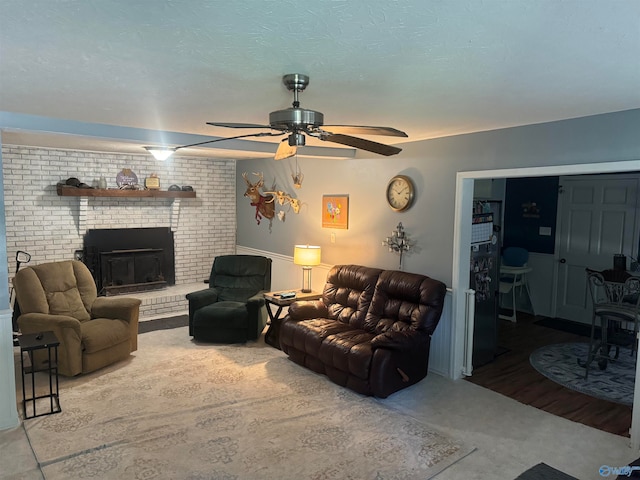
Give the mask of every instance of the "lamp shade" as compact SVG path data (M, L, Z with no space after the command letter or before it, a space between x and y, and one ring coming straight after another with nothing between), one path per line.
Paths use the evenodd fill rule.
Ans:
M295 245L294 252L294 264L306 266L314 266L320 264L321 256L321 249L319 246L301 245Z

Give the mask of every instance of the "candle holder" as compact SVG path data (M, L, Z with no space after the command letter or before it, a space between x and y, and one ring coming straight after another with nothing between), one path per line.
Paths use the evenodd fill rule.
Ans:
M392 231L390 236L383 240L382 245L388 247L389 251L390 252L399 254L399 270L402 270L402 264L403 254L410 251L415 244L409 237L404 230L402 223L400 222L394 231Z

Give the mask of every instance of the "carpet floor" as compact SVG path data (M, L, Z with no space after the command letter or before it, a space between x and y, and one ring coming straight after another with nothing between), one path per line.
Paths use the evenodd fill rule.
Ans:
M289 361L283 353L260 342L237 345L198 344L189 338L186 326L169 330L159 330L139 336L139 348L129 360L81 377L61 379L60 392L62 413L31 420L24 426L46 479L89 478L121 479L245 479L430 479L474 450L461 440L453 438L424 423L385 405L385 401L359 395Z
M530 357L530 363L537 371L551 380L573 390L598 398L626 405L633 405L636 359L627 348L621 347L617 360L608 360L606 369L600 370L596 361L592 362L587 380L585 377L585 368L578 365L578 360L585 361L588 355L589 343L561 343L544 346L534 351Z

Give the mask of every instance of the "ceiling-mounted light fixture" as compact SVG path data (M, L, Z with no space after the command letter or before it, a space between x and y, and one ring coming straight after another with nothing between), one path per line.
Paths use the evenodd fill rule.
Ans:
M143 148L153 155L156 160L164 161L174 153L177 149L177 147L172 148L168 147L161 147L147 146Z
M282 133L261 132L263 133L239 135L232 137L214 139L196 143L174 147L158 146L148 146L142 147L146 150L158 160L163 161L170 157L173 153L179 149L197 146L228 140L250 137L276 136L280 136Z

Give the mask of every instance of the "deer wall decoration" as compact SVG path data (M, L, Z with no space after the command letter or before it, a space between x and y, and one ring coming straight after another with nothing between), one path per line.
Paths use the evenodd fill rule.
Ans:
M261 194L260 190L264 185L263 173L252 173L260 178L255 184L250 182L245 171L242 175L247 185L247 189L243 195L249 197L252 206L256 206L256 212L255 217L258 224L263 217L272 220L275 215L275 202L282 206L290 205L295 214L299 213L301 206L300 200L291 196L282 190L264 191ZM281 212L280 219L284 220L284 212Z
M247 188L244 195L250 199L251 205L256 207L255 219L259 225L263 217L272 220L275 214L274 195L264 195L260 193L260 189L264 186L264 179L262 173L253 173L260 178L257 182L252 184L247 177L247 173L245 171L242 175L247 185Z

